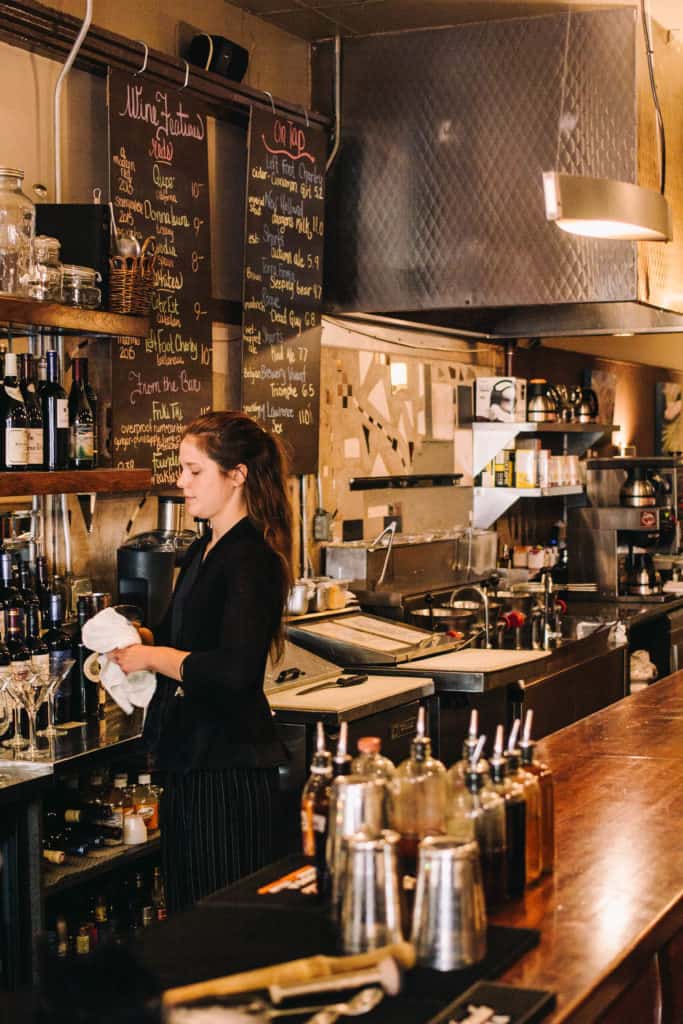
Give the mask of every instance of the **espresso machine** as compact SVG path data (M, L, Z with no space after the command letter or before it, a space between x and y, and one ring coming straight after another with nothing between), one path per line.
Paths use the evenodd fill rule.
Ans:
M587 496L591 507L570 509L568 513L567 536L570 583L597 583L597 597L643 603L667 601L676 595L663 593L659 566L662 556L677 553L680 547L681 479L683 460L670 456L645 458L625 457L592 459L587 462Z
M197 531L184 529L184 498L177 495L159 495L158 500L158 520L157 529L136 535L126 542L117 552L118 599L120 603L136 606L141 612L144 624L153 630L162 620L170 602L176 576L190 545L199 536Z

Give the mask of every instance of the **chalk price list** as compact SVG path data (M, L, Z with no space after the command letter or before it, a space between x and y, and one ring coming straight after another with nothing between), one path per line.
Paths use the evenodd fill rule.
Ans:
M112 197L119 234L133 234L140 242L154 234L157 256L155 269L150 333L146 339L120 338L113 362L115 464L123 469L146 465L152 469L154 486L174 486L178 472L177 448L186 422L211 407L211 327L206 306L210 292L208 167L205 118L178 93L157 88L140 80L111 71L109 83L109 109L112 158Z
M247 195L243 319L243 409L289 442L296 472L314 472L317 456L320 326L322 295L322 258L324 227L324 166L326 139L321 131L253 110L250 134Z

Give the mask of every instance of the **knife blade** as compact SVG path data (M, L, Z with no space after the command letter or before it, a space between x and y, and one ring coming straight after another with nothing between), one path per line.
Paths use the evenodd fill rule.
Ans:
M368 677L365 673L349 676L342 676L335 680L324 682L296 691L295 696L302 695L332 687L344 687L357 685L367 681Z

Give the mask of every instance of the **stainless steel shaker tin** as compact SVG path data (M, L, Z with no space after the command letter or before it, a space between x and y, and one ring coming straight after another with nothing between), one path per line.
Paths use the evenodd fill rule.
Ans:
M375 833L380 832L385 824L385 783L380 779L354 774L335 779L331 790L329 814L329 824L326 855L328 866L332 880L332 909L335 914L340 901L340 884L344 869L345 850L343 839L365 828Z
M483 959L486 953L486 930L487 922L478 846L476 842L459 843L451 837L428 837L420 843L418 853L418 872L411 941L415 944L418 965L444 971L466 967Z
M345 838L346 857L341 896L341 946L344 953L358 953L388 945L402 940L397 861L398 832L386 829L375 835L366 830Z

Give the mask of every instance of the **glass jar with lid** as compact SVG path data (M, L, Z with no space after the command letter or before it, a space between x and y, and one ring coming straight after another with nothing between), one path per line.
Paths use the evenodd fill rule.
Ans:
M28 295L34 299L61 302L62 266L60 260L60 243L58 239L50 236L40 235L35 237L33 244L33 258L29 276Z
M32 244L35 231L35 206L21 190L24 174L22 170L4 167L0 167L0 293L27 295L29 273L31 264Z
M93 268L75 265L66 264L62 265L62 283L61 288L62 302L67 305L90 309L95 309L99 307L101 302L101 290L97 285L101 280L101 276L98 271Z

